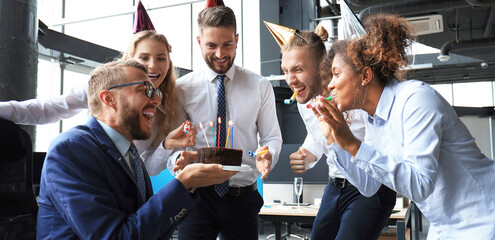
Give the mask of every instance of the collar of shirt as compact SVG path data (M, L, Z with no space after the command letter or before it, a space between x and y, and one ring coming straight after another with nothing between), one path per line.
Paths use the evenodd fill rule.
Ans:
M127 151L128 152L131 142L126 139L125 137L115 130L101 121L97 120L103 129L113 142L122 156L126 156Z
M395 92L396 84L397 80L395 80L389 84L386 85L383 90L375 111L375 113L373 116L369 116L368 120L371 124L375 123L376 125L380 126L384 124L388 121L394 102L395 98Z
M229 70L226 73L222 74L217 73L209 68L206 69L206 71L204 71L206 80L207 79L210 79L210 82L212 82L216 79L218 75L225 75L228 79L232 80L234 79L235 71L235 65L233 64Z

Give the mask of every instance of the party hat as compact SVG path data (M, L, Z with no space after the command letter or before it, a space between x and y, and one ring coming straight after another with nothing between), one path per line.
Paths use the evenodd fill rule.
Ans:
M225 6L224 2L222 1L224 0L207 0L206 3L206 4L205 8L209 8L219 6Z
M155 29L146 11L146 10L140 0L139 1L137 7L136 13L135 14L134 29L133 33L136 33L145 30L155 30Z
M354 14L345 1L341 1L341 6L342 28L342 35L341 37L339 33L339 39L350 39L359 38L365 35L367 33L366 32L362 24L355 14Z
M297 31L297 29L292 28L272 23L265 21L263 21L266 26L270 32L281 48L292 38Z

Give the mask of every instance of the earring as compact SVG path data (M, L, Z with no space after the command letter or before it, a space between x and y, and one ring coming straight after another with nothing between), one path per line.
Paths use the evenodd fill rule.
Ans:
M363 81L361 85L364 86L365 84Z

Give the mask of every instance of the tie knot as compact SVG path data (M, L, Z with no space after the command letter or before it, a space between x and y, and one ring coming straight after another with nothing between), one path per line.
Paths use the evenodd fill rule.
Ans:
M139 155L137 149L133 143L131 143L129 150L134 156L138 156Z
M217 77L218 81L223 82L223 81L225 77L225 75L217 75Z

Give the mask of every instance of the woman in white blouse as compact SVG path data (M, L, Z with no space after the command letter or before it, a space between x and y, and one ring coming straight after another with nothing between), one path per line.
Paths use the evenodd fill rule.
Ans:
M414 39L409 23L402 17L382 14L368 17L364 23L367 34L360 39L334 43L328 57L332 64L333 77L328 87L332 94L332 102L322 98L314 111L319 120L320 127L329 144L328 148L339 156L336 162L339 168L351 170L345 172L354 174L351 178L364 179L360 172L349 169L358 168L364 170L363 174L368 175L415 202L430 223L428 239L495 239L495 161L482 154L468 130L458 118L452 107L432 88L425 83L416 80L400 81L403 74L402 70L407 63L405 48L411 44ZM369 114L367 124L367 135L364 142L359 141L349 129L341 112L352 109L362 109ZM363 190L378 185L364 184L355 186ZM346 154L353 157L345 158Z
M152 135L150 139L135 142L150 175L156 175L166 168L166 160L174 147L185 147L195 145L195 136L197 131L192 125L191 134L185 134L180 125L181 120L178 111L179 101L175 82L176 78L172 62L170 58L171 47L165 36L154 31L142 31L133 35L128 47L123 54L122 59L134 58L144 64L148 69L148 75L154 86L162 92L163 97L153 120ZM84 88L73 89L67 94L50 99L44 100L35 99L18 102L16 101L0 102L0 117L17 123L27 125L52 123L76 115L82 110L88 108L86 92L87 92L87 83Z

